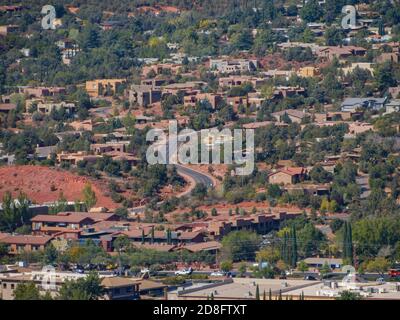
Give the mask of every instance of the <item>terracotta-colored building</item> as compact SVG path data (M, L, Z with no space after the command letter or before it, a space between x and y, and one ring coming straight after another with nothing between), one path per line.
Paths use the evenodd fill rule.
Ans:
M281 184L285 185L294 184L300 182L304 180L307 174L307 170L305 168L299 167L287 167L289 168L284 168L280 169L275 172L271 173L268 177L268 183L273 184Z
M31 252L44 250L46 245L50 242L52 238L51 236L41 235L36 236L34 235L8 235L0 238L0 243L8 245L9 253L13 255L18 254L22 252Z
M107 95L108 94L112 95L116 93L118 90L119 86L123 85L126 81L126 79L98 79L96 80L86 81L85 87L87 92L89 96L95 98L101 96Z

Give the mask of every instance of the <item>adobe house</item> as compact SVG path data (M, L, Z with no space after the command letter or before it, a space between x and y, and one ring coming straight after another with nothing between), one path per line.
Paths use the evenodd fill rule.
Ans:
M283 168L276 171L268 175L268 183L273 184L279 184L286 185L298 183L304 180L305 180L307 173L307 169L300 167L290 167L286 168Z
M44 250L46 245L52 240L52 236L39 235L41 236L29 235L7 235L0 238L0 243L6 244L8 246L9 254L14 255L19 254L22 252L29 252L40 251Z
M96 220L85 214L78 213L72 212L64 212L56 215L37 215L31 219L32 225L32 234L47 234L49 235L61 232L70 231L78 231L84 227L90 225L92 225Z

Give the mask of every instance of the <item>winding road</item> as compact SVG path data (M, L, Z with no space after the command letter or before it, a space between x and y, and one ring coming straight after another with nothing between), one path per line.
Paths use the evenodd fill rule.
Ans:
M175 164L178 174L180 174L184 176L188 176L194 180L196 184L204 184L207 188L215 186L212 178L208 175L190 168L183 166L184 165ZM139 207L135 207L129 210L131 214L135 214L142 213L145 211L145 206L141 206ZM188 194L185 191L184 195ZM162 201L158 203L159 204L163 203L162 202ZM184 194L180 195L182 197L183 195Z

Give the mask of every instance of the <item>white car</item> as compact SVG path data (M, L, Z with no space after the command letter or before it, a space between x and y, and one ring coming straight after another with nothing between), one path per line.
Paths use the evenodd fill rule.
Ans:
M225 272L221 271L215 271L211 273L210 276L217 277L222 277L226 275Z
M193 271L192 268L187 268L189 269L184 269L176 271L175 270L175 275L190 275L192 272Z

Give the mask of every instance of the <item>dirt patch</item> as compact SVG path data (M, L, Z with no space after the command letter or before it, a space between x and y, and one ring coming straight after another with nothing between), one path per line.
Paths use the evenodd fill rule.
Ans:
M68 201L74 201L82 198L82 190L87 182L91 183L92 187L96 194L97 198L96 207L106 207L113 210L119 206L107 195L107 191L100 181L95 181L87 177L82 177L60 169L38 166L29 165L27 166L9 166L0 168L0 200L6 191L10 191L15 198L21 192L25 193L32 202L40 204L57 200L61 192Z

